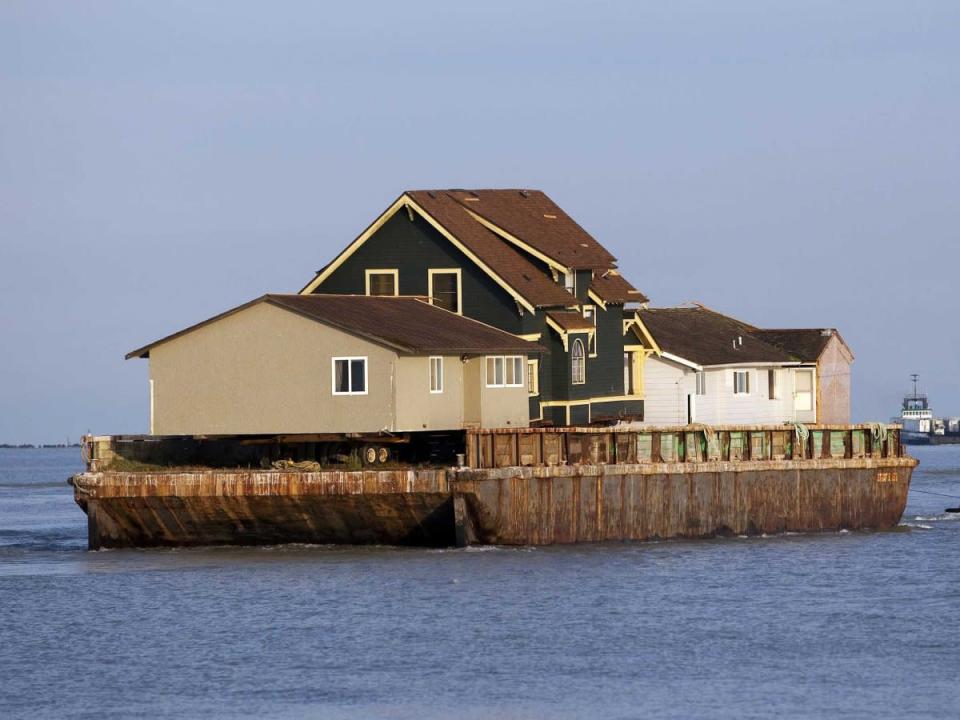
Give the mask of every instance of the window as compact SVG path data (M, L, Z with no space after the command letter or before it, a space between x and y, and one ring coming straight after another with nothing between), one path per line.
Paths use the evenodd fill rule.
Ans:
M589 352L592 357L597 355L596 344L596 325L597 323L596 310L595 306L589 305L583 305L583 317L593 324L594 330L589 340Z
M452 312L460 314L462 309L461 300L461 274L460 269L429 269L428 274L428 280L430 300L431 304Z
M571 271L564 273L564 285L565 289L573 295L576 296L576 276L574 271Z
M706 375L705 371L697 371L696 374L696 395L706 395Z
M633 370L634 358L634 353L630 351L623 352L623 365L624 395L632 395L636 394L636 390Z
M527 387L529 395L539 395L539 360L527 360Z
M398 295L398 270L394 269L369 269L365 271L366 285L366 294L373 296L394 296Z
M367 394L367 357L336 357L332 359L333 383L333 395L354 395Z
M429 358L430 380L430 393L437 394L443 392L443 358L439 356L433 356Z
M749 394L750 390L749 383L749 371L734 371L734 394Z
M572 384L585 384L585 367L584 346L582 340L578 338L574 341L571 352L571 380Z
M487 356L486 361L486 386L494 388L499 387L523 387L523 358L519 356Z
M795 411L809 411L813 410L813 372L810 370L798 370L795 375Z
M778 376L776 369L769 369L767 374L768 386L768 395L769 399L779 399Z

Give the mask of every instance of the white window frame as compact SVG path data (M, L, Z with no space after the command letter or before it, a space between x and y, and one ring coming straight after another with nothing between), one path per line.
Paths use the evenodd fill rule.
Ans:
M768 399L772 400L776 400L780 399L781 391L780 387L781 383L780 374L779 370L771 368L769 369L767 374L768 380Z
M750 370L733 370L733 394L736 396L750 396ZM745 378L745 390L742 391L738 390L738 384L737 379L740 374Z
M431 394L442 394L444 391L444 379L443 356L429 356L429 386ZM436 373L433 369L436 368Z
M338 396L346 396L365 395L369 394L369 383L368 360L368 356L339 356L331 358L331 384L332 394ZM352 361L363 360L364 384L364 391L356 391L352 390L352 374L350 370L352 366ZM347 391L338 391L336 388L336 365L338 361L346 361L348 370L348 385L351 389Z
M485 387L490 388L511 388L526 387L524 372L524 360L523 356L515 355L507 356L485 356L484 361ZM506 370L507 362L514 364L514 383L506 383ZM496 375L496 368L498 361L501 368L501 382L497 382ZM493 361L494 369L494 377L492 383L489 372L489 367L490 361ZM519 368L519 378L516 377L517 373L517 368Z
M570 355L571 369L571 385L583 385L586 381L586 349L581 338L576 338L571 345ZM578 358L576 356L576 349L579 344L581 354L579 358L580 364L580 372L577 374L575 362Z
M528 395L532 397L540 395L539 380L539 359L531 359L527 358L527 383Z
M388 268L374 268L365 270L365 294L370 297L371 293L371 275L392 275L394 280L394 291L393 296L399 296L399 273L398 269Z
M695 386L696 384L695 394L699 396L706 396L706 371L695 371Z
M454 274L456 277L457 291L457 303L456 314L462 315L463 296L462 285L462 273L461 268L428 268L428 293L429 303L433 305L434 292L433 294L434 275L441 274Z

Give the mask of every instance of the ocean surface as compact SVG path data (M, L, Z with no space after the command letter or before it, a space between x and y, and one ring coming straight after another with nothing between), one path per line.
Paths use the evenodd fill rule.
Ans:
M943 718L960 716L960 518L943 512L960 501L930 493L960 496L960 447L913 448L920 461L903 522L897 530L569 547L436 550L286 546L254 549L87 551L85 519L65 479L82 468L77 449L0 450L0 718L144 717L427 718Z

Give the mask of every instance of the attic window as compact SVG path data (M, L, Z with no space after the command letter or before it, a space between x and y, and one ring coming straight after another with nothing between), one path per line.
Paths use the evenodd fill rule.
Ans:
M554 214L544 214L543 217L547 219L555 219L558 217Z
M480 198L478 197L466 197L462 199L466 202L479 202Z

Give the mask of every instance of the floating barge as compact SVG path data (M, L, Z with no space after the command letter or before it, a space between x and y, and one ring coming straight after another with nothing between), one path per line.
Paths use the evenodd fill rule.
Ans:
M88 470L71 478L76 501L88 516L89 548L313 543L413 545L417 546L526 545L681 538L892 528L901 520L916 459L904 455L899 428L870 425L814 425L804 429L791 426L694 426L630 429L608 428L536 428L466 431L464 467L410 467L349 471L221 467L156 470L151 466L210 457L212 447L223 461L245 458L251 465L256 451L264 462L280 455L301 460L310 448L310 437L287 436L272 443L246 440L140 436L86 437L83 448ZM150 471L111 470L124 462L151 463Z

